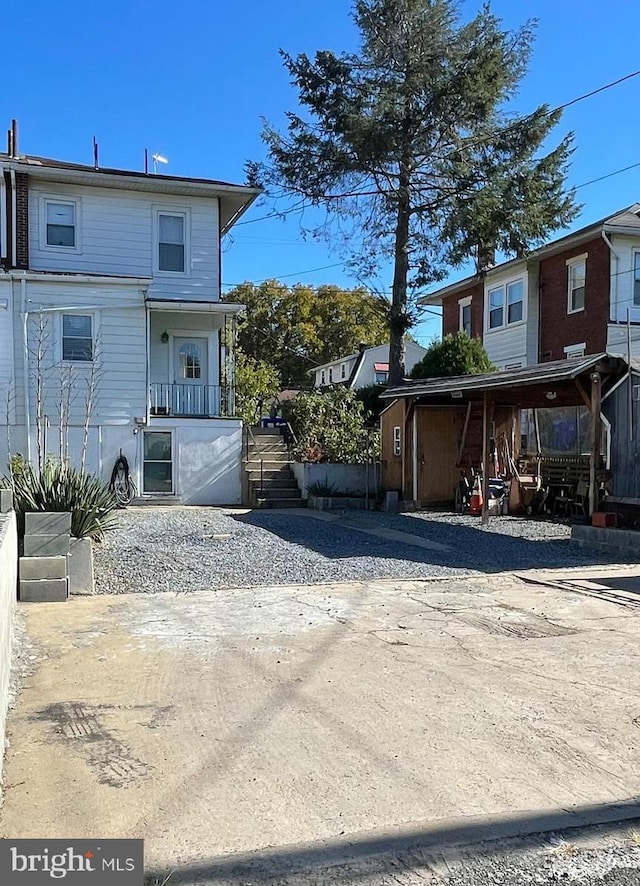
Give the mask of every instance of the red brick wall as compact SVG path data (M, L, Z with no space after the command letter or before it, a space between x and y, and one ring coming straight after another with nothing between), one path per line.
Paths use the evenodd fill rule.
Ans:
M585 354L599 353L606 350L607 326L609 315L610 271L610 252L602 238L597 238L587 243L542 260L540 268L540 317L539 360L557 360L565 358L564 346L586 342ZM566 260L587 253L585 291L585 307L583 311L571 314L567 314L568 282Z
M483 300L484 288L482 282L478 282L467 290L443 299L443 335L456 333L459 329L459 301L472 296L472 337L482 337L483 331Z
M28 208L28 174L16 172L16 267L22 269L28 269L29 265L29 231Z

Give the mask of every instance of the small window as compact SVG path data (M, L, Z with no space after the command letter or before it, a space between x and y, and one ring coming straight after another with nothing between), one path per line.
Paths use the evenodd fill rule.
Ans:
M180 367L181 378L186 379L200 379L202 367L201 362L201 352L199 347L192 343L187 343L181 346L179 353Z
M634 255L633 284L633 306L640 306L640 251L636 251Z
M388 370L375 370L375 385L386 385L388 382L389 373Z
M46 246L61 247L74 249L76 245L76 208L74 203L47 201L45 205L46 225Z
M568 313L578 312L584 310L585 304L586 259L583 258L568 265Z
M331 384L333 380L333 369L331 368L330 367L328 371L328 375L329 383Z
M401 426L396 426L393 430L393 450L394 456L400 457L401 453Z
M320 376L320 381L321 385L324 385L325 383L325 370L322 370Z
M512 283L507 286L507 323L512 324L523 320L524 285L522 279Z
M571 359L580 358L584 357L585 353L586 345L584 342L579 344L571 345L565 347L564 350L567 359Z
M173 494L172 448L171 432L160 432L144 431L143 483L143 493L158 493Z
M459 328L461 332L466 332L470 339L472 326L471 319L471 299L468 298L463 301L459 302L460 308Z
M185 269L185 216L181 214L174 215L159 213L158 218L158 270L165 272L184 273Z
M62 357L63 361L82 362L92 362L93 356L92 315L85 315L65 314L62 318Z
M342 363L344 364L341 364L341 379L345 379L346 377L346 364Z
M504 288L500 287L489 291L489 328L492 329L503 326L504 310Z

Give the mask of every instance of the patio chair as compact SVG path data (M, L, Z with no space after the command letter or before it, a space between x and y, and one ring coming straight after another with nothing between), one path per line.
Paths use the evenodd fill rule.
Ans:
M579 480L574 494L570 499L571 510L574 515L580 514L586 516L587 512L587 507L589 495L589 484L584 480Z

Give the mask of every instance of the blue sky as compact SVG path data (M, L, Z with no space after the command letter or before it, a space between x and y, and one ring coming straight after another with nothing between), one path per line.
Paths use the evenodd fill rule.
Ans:
M0 122L19 118L21 152L91 163L91 138L99 140L101 165L142 169L144 147L169 157L169 173L243 181L244 159L261 159L265 153L260 139L261 117L282 125L285 111L295 107L295 97L278 53L280 47L293 54L327 48L337 51L355 48L357 38L347 0L245 0L241 3L217 3L206 0L91 3L69 0L55 8L41 0L13 5L11 12L11 38L2 45L6 77L0 96ZM553 107L637 69L637 36L640 31L640 2L627 0L608 6L594 0L494 0L492 8L512 28L529 16L539 19L538 36L530 69L514 107L525 112L544 100ZM227 283L276 277L292 282L351 284L357 282L338 266L310 273L302 272L338 263L341 257L319 244L302 240L295 215L285 220L258 221L237 228L224 256L223 275ZM637 118L640 95L640 77L567 109L557 132L575 131L576 147L570 181L576 185L640 161ZM640 198L640 168L579 190L584 209L576 228ZM415 332L423 344L440 331L438 318L428 317ZM471 16L480 3L464 0L462 9ZM258 218L268 211L258 205L243 220Z

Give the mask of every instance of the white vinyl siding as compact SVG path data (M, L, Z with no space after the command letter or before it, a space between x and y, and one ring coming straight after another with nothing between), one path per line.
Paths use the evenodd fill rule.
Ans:
M568 296L567 313L576 313L584 310L585 304L586 262L586 256L581 256L568 261L567 266Z
M105 275L155 278L149 288L149 296L155 298L219 300L219 230L218 199L199 197L185 197L135 192L125 189L51 185L40 191L38 182L34 180L29 189L30 269ZM157 241L154 229L156 210L177 215L187 211L188 219L185 230L185 273L158 272ZM46 246L46 217L41 207L45 199L61 203L76 202L76 249Z
M633 252L633 294L632 298L634 307L640 307L640 250L638 250Z

